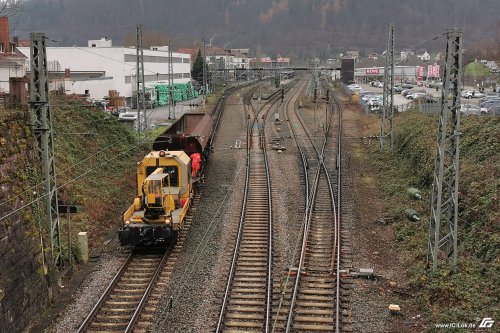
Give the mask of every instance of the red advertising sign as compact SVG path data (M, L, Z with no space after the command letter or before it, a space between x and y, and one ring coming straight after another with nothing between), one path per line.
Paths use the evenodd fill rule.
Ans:
M271 58L269 57L261 57L260 60L260 62L265 63L269 63L271 62Z
M440 66L436 64L432 65L430 65L428 66L427 75L428 78L435 78L439 77L439 68Z
M417 81L421 81L423 80L424 72L424 67L422 66L417 66Z
M374 75L378 75L379 73L379 69L377 68L367 68L366 70L366 74Z
M440 66L436 64L433 67L433 77L438 78L440 75Z

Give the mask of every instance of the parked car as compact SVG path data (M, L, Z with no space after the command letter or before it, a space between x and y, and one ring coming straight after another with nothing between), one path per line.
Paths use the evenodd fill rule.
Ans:
M412 100L414 100L421 97L424 98L425 98L426 94L425 92L412 92L414 93L407 94L406 98Z
M375 93L371 94L367 94L361 97L362 102L363 101L367 101L371 99L375 96Z
M359 85L355 84L349 84L351 85L347 85L347 88L351 90L357 90L361 91L362 89Z
M116 116L118 116L123 113L127 113L131 111L130 107L118 107L120 108L115 108L111 113Z
M402 86L396 85L393 87L394 91L394 92L399 93L403 91L403 90Z
M370 112L377 113L378 113L381 107L381 105L370 105L369 108Z
M367 90L361 90L359 93L360 96L362 97L368 95L375 94L375 92Z
M366 104L371 107L374 106L381 106L383 104L381 100L377 98L372 98L368 100Z
M498 105L492 105L494 106L487 107L487 110L488 114L495 115L500 115L500 105L496 104Z
M462 92L461 96L468 99L473 98L480 98L485 96L484 94L479 92L480 91L468 90Z
M432 88L442 87L442 82L438 82L430 81L432 82L427 82L427 87Z
M432 95L430 94L425 94L425 96L423 96L424 101L427 103L437 103L438 101L438 99Z
M414 92L414 90L412 89L404 89L406 90L402 90L401 94L403 97L407 97L407 95Z
M413 85L408 83L405 83L401 84L401 87L404 89L409 89L413 88Z
M461 104L460 112L461 112L468 115L473 115L471 114L477 115L482 114L486 114L488 113L487 109L483 108L481 108L478 106L470 104L463 104L462 106Z

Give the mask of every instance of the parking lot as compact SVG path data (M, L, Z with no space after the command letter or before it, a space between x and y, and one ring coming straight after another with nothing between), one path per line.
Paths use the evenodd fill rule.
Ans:
M441 88L439 88L437 92L435 88L429 88L419 87L415 85L412 89L416 91L424 91L434 97L439 98L441 95ZM398 106L401 105L407 104L412 101L404 97L399 93L394 93L394 105ZM368 84L359 83L358 85L364 90L371 91L381 95L383 94L383 88L375 87ZM476 98L470 99L462 99L462 104L469 104L478 105L480 99ZM464 90L468 90L467 88Z
M403 112L409 108L414 107L413 101L417 99L421 102L417 104L422 112L434 113L439 111L439 99L442 92L441 87L435 88L413 86L411 85L402 85L408 89L403 89L399 86L395 86L394 105L398 112ZM461 112L466 115L500 115L500 93L492 92L488 92L482 93L478 91L470 89L463 89L461 92ZM374 81L373 85L369 84L354 84L347 86L347 89L358 94L359 104L366 108L366 112L379 113L383 102L382 99L383 92L382 83Z

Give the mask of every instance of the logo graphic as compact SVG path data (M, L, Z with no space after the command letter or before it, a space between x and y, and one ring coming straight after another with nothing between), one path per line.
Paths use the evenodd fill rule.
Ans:
M479 328L491 328L493 326L494 322L495 321L491 318L483 318L479 326Z

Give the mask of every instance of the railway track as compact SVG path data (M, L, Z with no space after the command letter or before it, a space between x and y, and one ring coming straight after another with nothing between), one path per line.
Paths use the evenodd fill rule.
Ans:
M140 251L136 250L132 251L107 288L79 328L77 332L147 332L151 322L163 297L163 292L170 283L170 277L174 266L181 251L196 209L196 203L200 200L201 193L196 193L193 198L193 203L186 217L185 225L178 235L176 245L162 251L151 252L151 250ZM223 112L226 97L241 87L229 88L218 102L212 113L216 120L211 140L215 137L221 116Z
M136 250L131 252L125 263L115 276L110 284L83 323L77 332L126 332L131 330L131 323L135 315L137 310L146 300L171 250L167 250L145 251Z
M273 229L271 188L264 130L269 112L280 97L280 91L274 92L259 110L254 109L252 103L252 97L257 89L252 89L243 98L245 109L248 115L247 132L246 176L245 180L244 195L238 233L218 322L215 332L270 332L273 280ZM283 88L289 91L295 82Z
M341 327L340 280L341 267L340 254L340 220L339 216L340 172L336 161L340 161L340 115L337 121L333 116L333 109L328 109L323 128L326 132L321 136L313 136L302 117L297 111L298 94L293 95L287 106L287 119L302 160L306 198L304 213L302 241L294 269L290 270L286 279L275 293L275 304L273 332L340 332ZM331 136L336 136L336 141L331 140ZM338 131L334 133L336 122ZM326 154L334 150L335 154Z
M216 332L237 332L241 331L268 332L270 321L270 313L272 290L272 205L269 170L264 142L263 131L259 130L258 113L254 111L253 115L249 114L247 130L246 175L243 200L237 237L223 300L217 325ZM244 97L245 104L251 106L251 92Z

